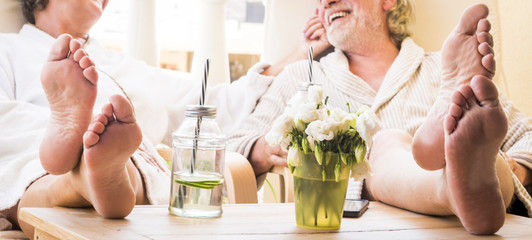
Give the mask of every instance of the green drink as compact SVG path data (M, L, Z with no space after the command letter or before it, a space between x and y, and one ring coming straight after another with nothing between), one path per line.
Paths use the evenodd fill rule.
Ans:
M204 218L210 218L221 217L222 211L223 179L225 151L225 139L215 120L215 107L209 106L187 106L186 116L185 120L178 130L173 133L172 172L169 206L169 212L174 215L185 217Z
M170 203L169 211L173 214L180 216L189 217L211 218L220 216L222 212L222 203L221 199L222 193L223 176L219 174L211 172L196 172L192 174L186 171L179 171L173 173L172 196Z

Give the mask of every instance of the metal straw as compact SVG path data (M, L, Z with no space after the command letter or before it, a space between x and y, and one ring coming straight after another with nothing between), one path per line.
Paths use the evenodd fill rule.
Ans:
M309 82L312 83L312 71L313 55L313 50L312 46L309 46L308 56L309 72Z
M190 173L193 174L194 173L195 163L197 156L198 140L200 133L200 127L202 120L202 116L198 116L197 119L197 124L195 130L195 134L193 142L192 156L190 169ZM205 98L207 87L207 80L209 72L210 59L206 59L203 76L202 83L201 93L199 103L200 106L203 106L205 102Z
M202 84L202 90L201 92L199 104L202 106L204 105L206 91L207 85L207 80L209 72L210 59L206 59L205 65L204 68L204 72Z

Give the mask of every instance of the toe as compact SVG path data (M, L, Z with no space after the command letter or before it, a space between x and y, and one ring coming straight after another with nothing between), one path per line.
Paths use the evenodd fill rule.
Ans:
M73 38L70 42L69 46L71 54L72 53L76 53L80 48L81 50L81 44L78 40L74 39Z
M108 122L113 122L115 120L113 114L113 107L110 103L106 103L102 108L101 114L105 116L106 117Z
M490 33L486 32L480 32L482 33L477 33L477 42L478 40L479 44L486 43L491 47L493 47L494 42L493 41L493 37Z
M70 50L69 48L69 44L72 39L72 36L68 34L62 34L57 38L52 47L48 58L49 61L56 61L67 58Z
M477 40L479 43L483 43L485 42L489 44L491 46L493 46L494 42L492 34L488 32L479 32L475 35L477 36Z
M489 54L484 56L483 56L481 61L483 66L491 75L495 74L496 68L496 62L493 54ZM491 79L492 76L485 76Z
M94 122L89 126L88 130L89 130L95 133L95 134L99 134L103 133L105 129L105 125L100 122Z
M85 56L79 60L79 64L81 68L85 69L91 66L94 66L94 64L90 58L87 56Z
M477 31L480 32L489 32L491 29L491 24L489 20L485 19L480 19L482 20L478 21L477 27ZM487 18L487 15L486 16Z
M471 82L471 87L472 91L476 97L477 100L481 106L489 105L487 106L498 105L498 91L494 83L489 79L483 76L475 76Z
M443 124L444 130L446 134L447 135L451 134L454 130L456 128L457 122L456 118L455 118L449 114L447 114L444 119Z
M483 42L478 46L478 50L481 55L483 56L490 55L488 54L494 55L493 49L492 48L487 42Z
M456 104L451 104L449 108L448 114L457 119L460 119L463 113L463 108L460 106Z
M479 21L487 17L489 13L489 10L486 5L482 4L477 4L472 6L465 10L462 14L459 22L456 28L456 32L472 35L476 32Z
M463 109L466 109L467 107L467 102L466 95L465 97L462 93L462 89L467 87L464 84L459 90L454 92L451 98L451 103ZM463 91L466 92L465 88ZM451 104L450 108L453 106Z
M99 122L103 124L103 125L107 125L108 123L108 119L106 115L102 114L98 114L94 119L93 122Z
M86 79L94 85L97 85L98 78L98 74L94 66L92 66L83 70L83 73Z
M74 52L73 56L75 61L77 62L81 62L80 61L83 57L87 56L86 52L82 49L78 49L78 50Z
M119 95L114 95L110 97L110 101L113 106L114 113L118 121L128 123L132 123L136 121L134 116L133 109L131 105L123 96Z
M86 131L83 137L83 144L85 148L88 148L93 146L99 142L100 136L97 134L89 130L87 131Z
M470 108L473 106L478 105L478 103L473 91L470 85L464 85L460 87L458 91L459 91L464 98L466 103L467 103L467 107L466 109Z

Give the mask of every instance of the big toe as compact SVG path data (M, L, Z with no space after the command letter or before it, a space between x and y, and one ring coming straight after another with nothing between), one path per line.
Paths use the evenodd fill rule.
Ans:
M133 109L131 105L127 99L120 95L114 95L110 97L110 103L112 104L115 117L120 122L128 123L132 123L136 121L135 118Z
M68 34L61 34L56 40L52 46L48 59L50 61L56 61L67 58L70 51L70 46L69 46L72 39L72 36Z
M489 13L488 7L484 4L475 4L465 10L462 14L459 22L456 28L457 32L466 34L471 35L475 33L477 29L477 25L481 19L483 19L487 17Z
M473 78L470 84L472 90L477 100L482 106L487 105L494 105L498 104L498 92L497 88L493 82L488 78L484 76L478 75Z

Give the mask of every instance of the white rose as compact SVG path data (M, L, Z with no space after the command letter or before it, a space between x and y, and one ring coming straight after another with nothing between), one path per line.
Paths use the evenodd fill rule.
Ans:
M342 124L344 124L344 126L345 130L342 127L342 130L347 131L349 128L350 127L354 127L352 128L356 129L356 121L357 117L355 113L347 113L342 120Z
M312 103L306 103L298 106L298 108L295 112L295 113L294 117L296 121L299 119L306 123L309 123L318 119L319 117L318 109L316 109L316 104Z
M330 124L330 120L329 122L320 120L317 120L312 122L306 127L305 133L313 139L319 142L326 140L330 140L334 138L334 133L332 127L334 127Z
M353 163L353 165L351 167L351 172L350 176L356 181L360 181L372 175L371 168L368 162L369 161L364 161L360 163Z
M318 120L325 120L329 118L330 118L330 110L331 110L327 105L323 106L319 109L317 111L318 116Z
M286 148L287 149L289 145L292 140L292 136L288 134L280 141L279 145L284 152L286 152Z
M265 138L268 143L273 146L277 145L281 145L281 149L285 150L291 140L291 136L288 133L293 130L294 124L293 118L289 115L284 113L278 117L274 122L271 130L266 134Z
M299 166L301 163L301 157L300 152L297 148L291 147L290 147L287 154L287 163L291 166Z
M317 85L310 85L308 89L308 102L310 103L314 103L315 105L321 103L323 99L323 90L321 86Z
M379 120L378 120L376 115L371 111L368 110L361 114L358 118L356 124L357 129L362 139L366 141L368 146L371 146L372 142L372 137L381 129L381 125Z
M343 110L339 108L334 108L330 110L331 114L330 115L331 119L335 121L335 123L337 131L340 131L345 132L349 129L349 125L351 121L353 116L357 116L353 114L349 114Z

